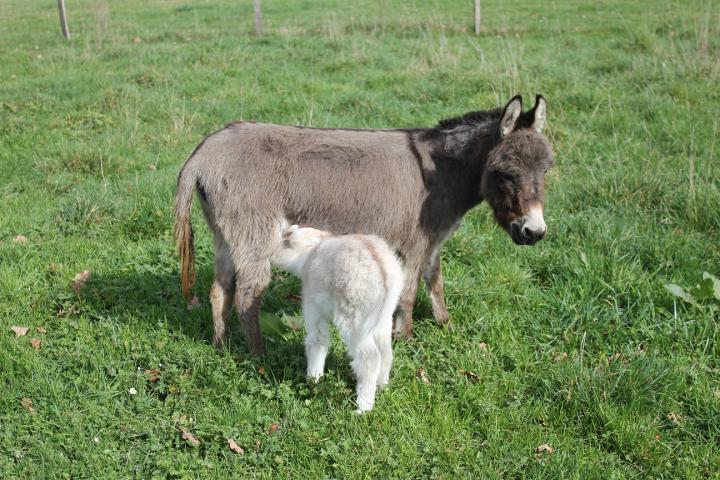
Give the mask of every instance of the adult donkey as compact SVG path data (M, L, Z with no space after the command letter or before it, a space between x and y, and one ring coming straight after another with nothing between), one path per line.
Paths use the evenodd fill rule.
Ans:
M228 334L227 318L234 302L251 354L262 354L265 349L258 322L261 298L271 278L269 257L281 240L281 225L287 222L343 234L356 233L375 234L386 240L403 259L407 279L395 319L395 336L410 337L412 329L412 311L421 275L427 283L435 319L442 324L448 322L439 257L440 249L467 211L485 199L490 205L498 222L518 245L531 245L545 236L546 228L543 218L544 194L544 174L553 163L550 145L541 133L546 119L546 101L538 94L534 108L523 114L521 96L516 96L502 108L474 112L443 121L433 128L385 130L321 129L238 122L208 136L189 157L179 175L176 199L176 239L180 256L183 293L189 297L194 283L194 250L190 220L193 191L197 189L205 217L215 238L215 279L210 292L214 329L213 344L220 346Z

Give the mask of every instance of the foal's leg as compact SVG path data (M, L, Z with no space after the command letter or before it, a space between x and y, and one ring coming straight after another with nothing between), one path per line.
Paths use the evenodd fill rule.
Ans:
M431 299L433 315L438 324L443 325L449 323L449 314L445 303L444 294L444 284L439 253L439 249L433 253L423 274L429 295Z
M259 318L262 296L270 282L271 272L269 260L247 263L241 266L236 259L236 282L235 305L239 316L242 329L251 355L258 356L265 353L265 347L259 326Z
M393 359L392 344L392 318L380 319L380 323L373 334L373 339L380 354L380 367L378 377L377 384L381 389L388 384L391 367Z
M372 337L368 336L359 340L352 353L353 360L352 365L357 381L357 412L360 413L371 410L374 404L376 391L381 367L381 354Z
M215 239L215 257L214 266L215 278L210 291L210 301L212 309L214 331L213 340L213 345L219 348L226 340L228 335L228 318L233 300L235 295L235 268L227 245L222 237L216 234Z
M357 408L356 412L360 413L371 410L374 404L376 390L380 372L381 362L381 355L373 337L372 332L368 332L363 326L366 322L375 320L365 318L355 306L345 305L336 305L335 316L333 321L345 343L352 360L352 367L356 378Z
M303 303L303 314L306 327L305 347L307 364L307 376L311 378L316 382L321 378L324 372L324 366L329 346L329 323L317 306L310 299L305 299Z

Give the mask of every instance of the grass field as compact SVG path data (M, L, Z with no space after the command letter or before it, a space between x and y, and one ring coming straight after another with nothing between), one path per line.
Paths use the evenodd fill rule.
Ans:
M720 88L720 5L707 1L483 1L483 35L473 36L471 1L264 1L265 37L252 36L252 1L68 1L71 42L61 41L55 1L2 0L0 18L0 478L719 478L720 472L720 337L717 304L676 302L663 284L695 285L706 271L720 275ZM435 326L425 294L418 300L414 340L396 343L390 389L382 392L371 415L352 415L354 383L342 343L335 340L325 380L316 386L305 381L302 332L293 330L299 311L297 280L278 273L263 307L269 354L261 359L250 359L235 321L231 348L219 353L212 348L208 293L213 249L197 210L200 307L189 312L181 295L172 239L172 197L178 168L203 136L236 118L328 127L429 127L441 118L502 104L517 92L528 98L541 91L549 100L548 131L558 163L548 176L546 239L534 248L518 248L494 224L486 205L473 210L443 251L448 305L456 327L452 332ZM78 294L70 287L75 274L89 269L92 275ZM27 335L15 337L11 326L31 327ZM232 437L245 453L229 449L227 439Z

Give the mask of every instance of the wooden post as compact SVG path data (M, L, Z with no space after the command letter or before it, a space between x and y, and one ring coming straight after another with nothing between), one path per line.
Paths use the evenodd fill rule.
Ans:
M261 4L261 0L254 0L253 4L254 6L255 30L255 35L262 35L262 25Z
M69 39L70 37L67 22L67 17L66 13L64 0L57 0L59 10L59 14L62 33L65 39Z
M474 0L474 9L475 29L475 33L476 35L480 35L481 23L481 0Z

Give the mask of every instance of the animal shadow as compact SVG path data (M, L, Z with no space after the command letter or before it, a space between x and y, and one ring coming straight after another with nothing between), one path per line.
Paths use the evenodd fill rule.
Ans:
M181 294L178 276L174 273L165 274L150 272L120 272L94 275L86 284L80 297L84 313L99 320L112 317L122 322L131 318L144 320L153 325L157 325L159 320L163 320L163 327L210 346L212 335L212 317L208 294L212 278L211 268L201 268L198 272L196 292L198 304L192 307ZM280 272L276 272L264 298L261 319L261 327L267 346L267 353L261 358L252 357L244 341L237 316L233 310L229 323L231 334L224 351L216 354L228 353L241 363L257 371L263 371L270 384L279 384L286 381L305 382L304 330L300 318L300 284L297 279ZM354 383L348 358L331 348L325 366L347 382ZM324 389L312 388L322 396Z

